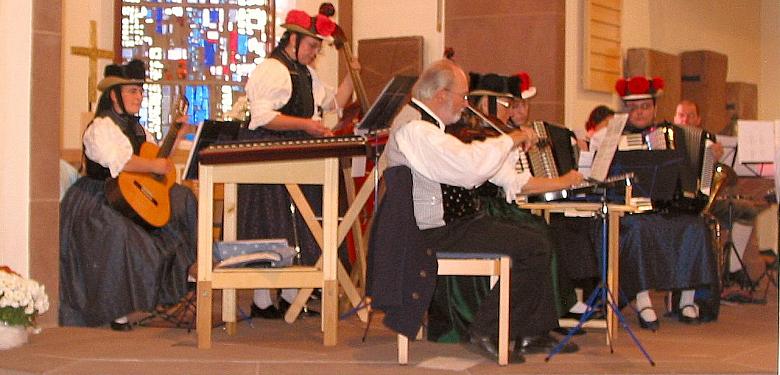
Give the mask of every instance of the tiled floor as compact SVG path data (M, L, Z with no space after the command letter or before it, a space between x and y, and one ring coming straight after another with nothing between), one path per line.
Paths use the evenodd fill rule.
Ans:
M291 325L279 321L257 320L240 323L237 335L230 337L220 328L213 329L213 349L203 350L196 349L196 334L183 329L138 327L127 333L114 332L106 328L47 328L21 348L0 352L0 373L5 374L369 374L429 373L500 374L520 373L563 374L778 374L778 307L776 290L772 290L768 304L723 305L719 322L690 326L662 317L661 329L656 333L639 329L633 311L625 310L630 325L657 365L650 366L626 333L621 329L612 354L605 343L603 331L594 329L574 339L581 349L577 353L556 356L546 363L543 355L528 356L526 364L503 367L471 351L467 345L412 342L410 349L410 365L397 365L395 334L383 328L377 316L366 342L360 342L364 326L355 317L339 323L339 342L335 347L323 347L318 318L303 318ZM452 370L433 370L445 366Z

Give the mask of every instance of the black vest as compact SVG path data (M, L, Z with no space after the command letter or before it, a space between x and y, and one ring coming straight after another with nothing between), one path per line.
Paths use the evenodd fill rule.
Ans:
M290 74L292 85L292 91L291 96L287 103L279 109L282 114L292 116L306 118L311 118L315 112L312 77L307 66L291 60L284 54L282 50L278 48L271 53L270 57L279 61L287 68ZM261 126L254 130L242 129L239 139L291 139L312 138L309 134L303 131L275 131Z
M462 187L454 186L446 184L441 184L444 218L445 223L449 223L455 220L476 215L479 211L480 207L479 195L477 189L469 189ZM411 106L421 113L422 119L424 121L438 127L438 121L420 107L411 101Z
M141 146L146 140L146 135L143 128L139 122L139 117L125 114L121 115L112 110L106 110L99 113L94 117L107 117L113 121L121 130L123 134L127 137L131 144L135 155L139 154ZM86 176L100 180L104 180L110 177L110 170L88 158L83 150L86 167Z

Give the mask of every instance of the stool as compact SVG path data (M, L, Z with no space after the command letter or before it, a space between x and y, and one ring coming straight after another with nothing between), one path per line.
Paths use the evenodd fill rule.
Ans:
M438 252L437 256L438 264L438 275L473 276L490 276L492 287L498 280L500 297L499 308L499 336L498 341L499 351L498 364L504 366L508 364L509 346L509 309L510 275L511 260L509 256L498 254L464 253ZM398 334L398 363L404 365L408 363L408 352L409 342L406 336Z

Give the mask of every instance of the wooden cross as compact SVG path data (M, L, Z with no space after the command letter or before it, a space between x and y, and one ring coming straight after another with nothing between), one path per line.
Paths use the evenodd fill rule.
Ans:
M85 56L89 58L88 96L89 100L89 110L91 111L92 104L97 101L96 93L97 79L97 63L98 59L114 59L114 52L109 50L100 50L97 46L97 35L96 20L90 20L90 47L71 47L71 54L76 55Z

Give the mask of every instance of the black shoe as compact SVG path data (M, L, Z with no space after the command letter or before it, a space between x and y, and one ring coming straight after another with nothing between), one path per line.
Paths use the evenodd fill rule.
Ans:
M548 334L525 337L518 339L516 343L515 352L526 355L531 354L548 353L559 344L559 341ZM579 347L574 343L568 342L557 352L562 354L567 353L572 353L578 351Z
M660 326L660 323L658 319L657 319L653 321L647 321L642 318L641 313L643 311L647 309L653 309L650 307L645 307L639 311L637 315L640 327L644 329L649 329L654 332L658 330Z
M574 328L574 327L570 328L558 327L551 330L554 332L563 336L567 336L568 335L570 330ZM582 328L579 329L572 334L575 336L583 335L587 332Z
M685 324L693 325L701 323L700 322L700 320L698 316L694 318L695 317L689 317L684 315L683 313L686 308L690 308L695 310L696 312L696 306L692 305L686 305L682 307L681 307L679 311L678 318L679 321Z
M129 322L121 323L120 323L113 321L110 324L110 328L115 331L128 331L132 330L132 326Z
M489 336L484 336L476 334L469 334L469 341L472 346L477 348L477 351L482 355L494 360L498 360L498 344ZM518 352L510 351L509 355L508 362L514 364L520 364L525 362L524 356Z
M258 317L265 319L282 319L284 314L278 309L273 305L271 305L266 308L262 309L257 306L252 302L251 309L251 317L254 318Z

